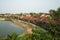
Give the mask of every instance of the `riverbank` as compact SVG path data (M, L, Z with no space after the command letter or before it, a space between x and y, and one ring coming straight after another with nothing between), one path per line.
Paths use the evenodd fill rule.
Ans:
M19 20L15 19L12 19L12 22L15 24L20 26L24 28L26 34L31 34L32 33L32 29L33 29L35 25L31 24L30 23Z
M4 21L6 19L4 18L0 18L0 21Z

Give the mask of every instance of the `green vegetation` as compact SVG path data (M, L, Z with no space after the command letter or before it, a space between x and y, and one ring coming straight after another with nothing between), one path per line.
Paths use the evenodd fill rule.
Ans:
M58 33L57 28L59 28L60 26L60 19L59 21L60 17L60 9L59 7L56 11L54 10L50 10L50 12L51 18L49 18L50 28L49 33L51 34L52 38L52 40L56 40L59 39L60 40L60 30ZM57 22L56 23L56 21L57 21Z
M14 33L12 35L7 35L7 37L6 38L4 38L4 40L54 40L54 39L52 39L54 36L51 35L49 31L47 31L41 28L43 28L36 27L32 30L32 34L25 34L25 33L19 35ZM60 40L59 37L58 37L59 35L57 37L55 36L56 38L58 37L58 39ZM2 40L3 38L0 38ZM57 40L57 39L56 40Z
M5 18L5 21L11 21L11 18Z
M56 11L54 10L50 10L50 15L52 16L48 17L49 21L50 26L49 24L50 28L49 30L46 30L42 28L38 27L38 26L32 29L32 34L26 34L24 33L19 35L14 33L11 35L7 35L7 37L5 38L1 38L0 36L0 40L60 40L60 31L57 31L57 29L55 29L60 27L60 22L58 22L58 25L55 21L55 20L60 19L60 9L59 7ZM30 15L33 15L31 12Z
M18 35L15 33L14 33L10 36L11 35L6 35L8 36L4 39L7 40L15 40Z
M60 18L60 7L56 10L51 10L49 11L52 18Z
M31 12L30 15L32 16L37 13Z

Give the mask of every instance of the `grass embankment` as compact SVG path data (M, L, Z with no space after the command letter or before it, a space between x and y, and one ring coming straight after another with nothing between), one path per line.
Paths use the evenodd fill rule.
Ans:
M13 23L18 25L24 28L25 32L25 33L30 34L32 33L32 29L36 28L34 27L39 27L31 23L19 20L15 19L12 19L12 21ZM47 31L41 28L39 29L42 31Z
M31 33L32 27L28 25L24 22L20 20L12 19L12 22L24 28L24 29L27 34L32 33L32 31Z

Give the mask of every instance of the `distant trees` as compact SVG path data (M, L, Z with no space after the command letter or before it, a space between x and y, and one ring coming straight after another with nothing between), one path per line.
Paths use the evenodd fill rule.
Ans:
M36 14L36 13L31 12L30 15L32 16Z
M20 16L24 14L20 13L19 16Z
M33 16L33 13L30 13L31 16Z

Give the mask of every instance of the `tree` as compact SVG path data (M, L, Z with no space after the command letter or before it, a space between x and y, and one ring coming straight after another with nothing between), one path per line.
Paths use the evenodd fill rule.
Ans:
M20 16L24 14L20 13L19 16Z
M48 11L50 12L50 15L51 19L49 19L50 29L49 31L52 36L52 40L56 40L58 33L60 36L60 34L57 30L58 27L59 29L60 25L60 19L59 21L60 17L60 8L56 9L58 10L52 10ZM58 24L56 22L57 20Z
M30 13L31 16L33 16L33 13Z
M50 10L49 12L52 18L57 18L55 19L60 18L60 7L56 10Z
M50 10L49 12L51 17L54 18L58 17L57 16L56 14L57 14L55 10Z
M60 6L57 10L57 12L59 16L60 19Z

